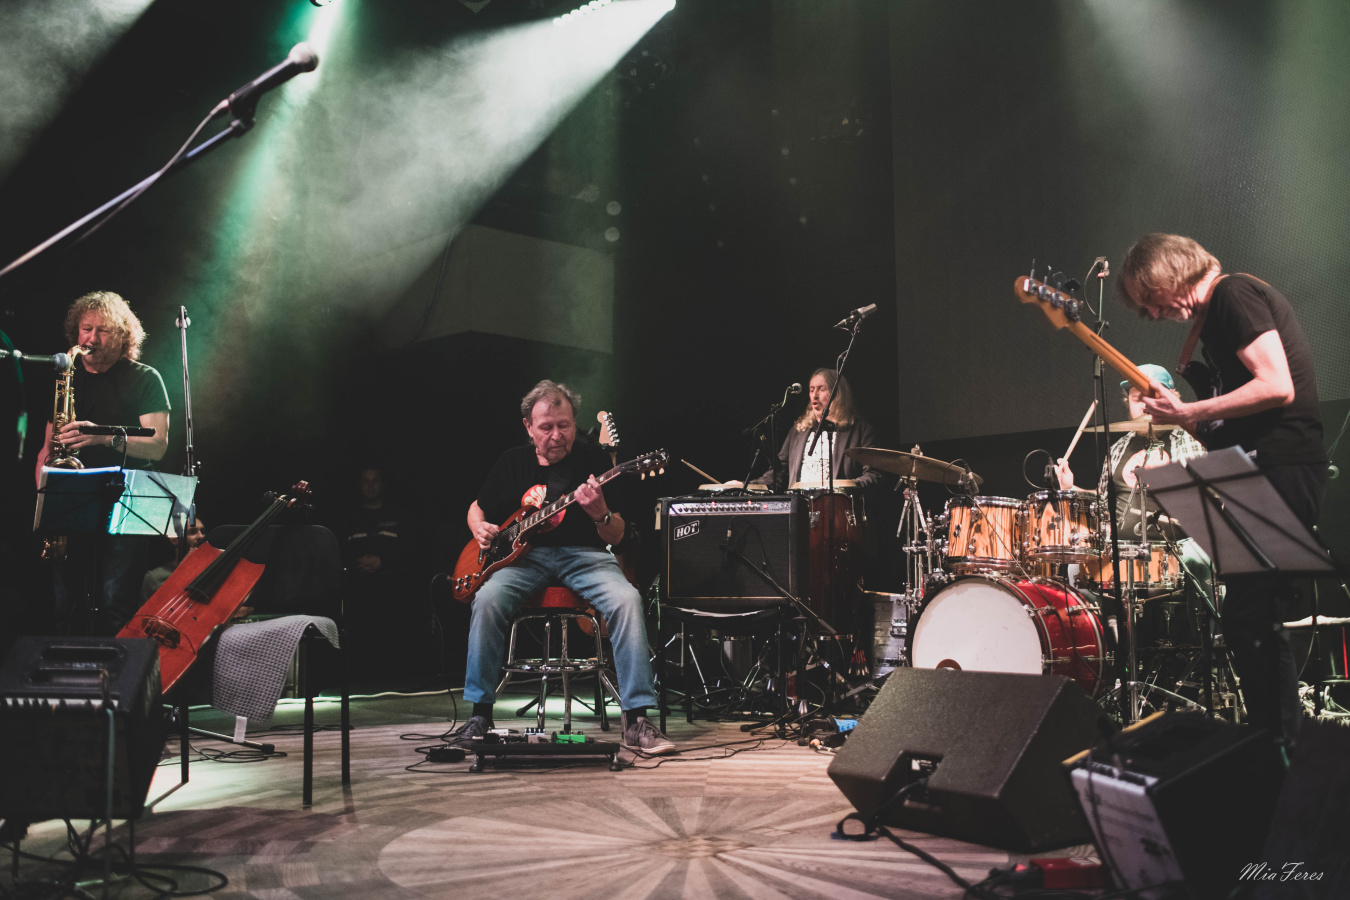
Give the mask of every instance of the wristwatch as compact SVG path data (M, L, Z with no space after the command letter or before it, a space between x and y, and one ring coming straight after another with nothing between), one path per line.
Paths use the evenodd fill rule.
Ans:
M613 516L613 512L608 509L604 517L600 519L593 519L598 528L607 526L610 522Z
M111 448L116 451L120 451L124 446L126 439L124 434L119 432L114 434L112 437Z

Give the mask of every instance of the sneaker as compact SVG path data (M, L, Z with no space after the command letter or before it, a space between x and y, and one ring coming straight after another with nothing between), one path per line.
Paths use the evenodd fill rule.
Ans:
M474 737L481 737L487 734L492 727L492 723L484 717L475 715L470 717L465 723L447 737L446 744L453 746L468 747Z
M671 741L644 716L640 716L630 723L625 712L622 716L623 726L623 737L622 744L624 748L646 755L659 755L677 752L676 745Z

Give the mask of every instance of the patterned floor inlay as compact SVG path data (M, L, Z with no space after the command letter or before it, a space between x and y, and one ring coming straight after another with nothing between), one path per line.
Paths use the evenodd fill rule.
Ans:
M615 774L603 764L554 769L506 767L470 774L466 762L405 769L420 759L413 748L435 742L399 740L404 731L435 732L436 726L420 720L415 724L360 727L352 736L352 785L344 791L339 779L339 735L327 731L316 737L314 806L300 808L301 737L282 734L275 742L289 757L253 764L193 763L190 781L136 824L138 858L203 866L227 874L231 883L212 898L277 900L399 900L508 894L515 900L668 900L679 898L782 898L786 900L927 900L960 897L961 890L939 871L884 840L858 843L832 838L836 822L853 810L826 775L830 757L776 738L733 756L711 745L746 740L737 726L671 721L670 735L686 752L665 762L646 760ZM974 881L1010 858L1006 852L923 835L906 835ZM40 854L56 853L64 841L60 823L35 824L23 849ZM161 768L150 796L157 796L177 781L177 766ZM31 877L42 871L40 864L24 864ZM125 845L127 828L121 825L114 836Z

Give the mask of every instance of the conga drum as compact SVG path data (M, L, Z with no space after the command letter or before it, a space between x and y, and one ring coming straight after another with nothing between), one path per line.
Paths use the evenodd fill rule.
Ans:
M859 616L861 596L860 581L864 570L866 546L865 528L866 518L862 495L853 480L835 480L833 492L823 483L801 482L792 484L788 490L806 496L809 510L808 521L809 548L808 557L808 606L840 633L869 633L873 626L872 615Z

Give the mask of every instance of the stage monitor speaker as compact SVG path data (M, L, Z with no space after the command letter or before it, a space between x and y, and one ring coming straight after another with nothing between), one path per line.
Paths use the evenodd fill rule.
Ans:
M1121 888L1139 889L1158 884L1182 882L1195 900L1223 900L1244 876L1257 866L1283 778L1283 766L1274 742L1265 730L1217 721L1197 713L1159 714L1142 721L1072 765L1072 781L1101 853ZM1139 895L1146 900L1173 895L1177 892L1143 890Z
M805 599L805 563L807 556L807 532L805 498L798 495L754 495L723 498L697 496L662 499L661 514L666 560L661 586L661 600L674 605L701 610L756 609L789 603L763 577L735 554L743 555L799 599Z
M1253 886L1255 900L1286 900L1297 892L1298 900L1342 900L1350 895L1350 786L1350 728L1332 722L1303 719L1290 766L1274 812L1261 860L1251 868L1245 865L1239 879Z
M1090 842L1092 835L1080 812L1062 762L1116 730L1108 715L1074 683L1061 676L990 673L940 669L896 668L829 767L829 775L864 818L917 831L1025 853ZM898 791L926 776L927 784L895 801Z
M161 704L158 646L147 638L78 638L20 636L0 667L0 818L30 822L58 818L93 819L107 815L109 709L113 710L113 817L136 818L140 816L165 740L166 728Z

